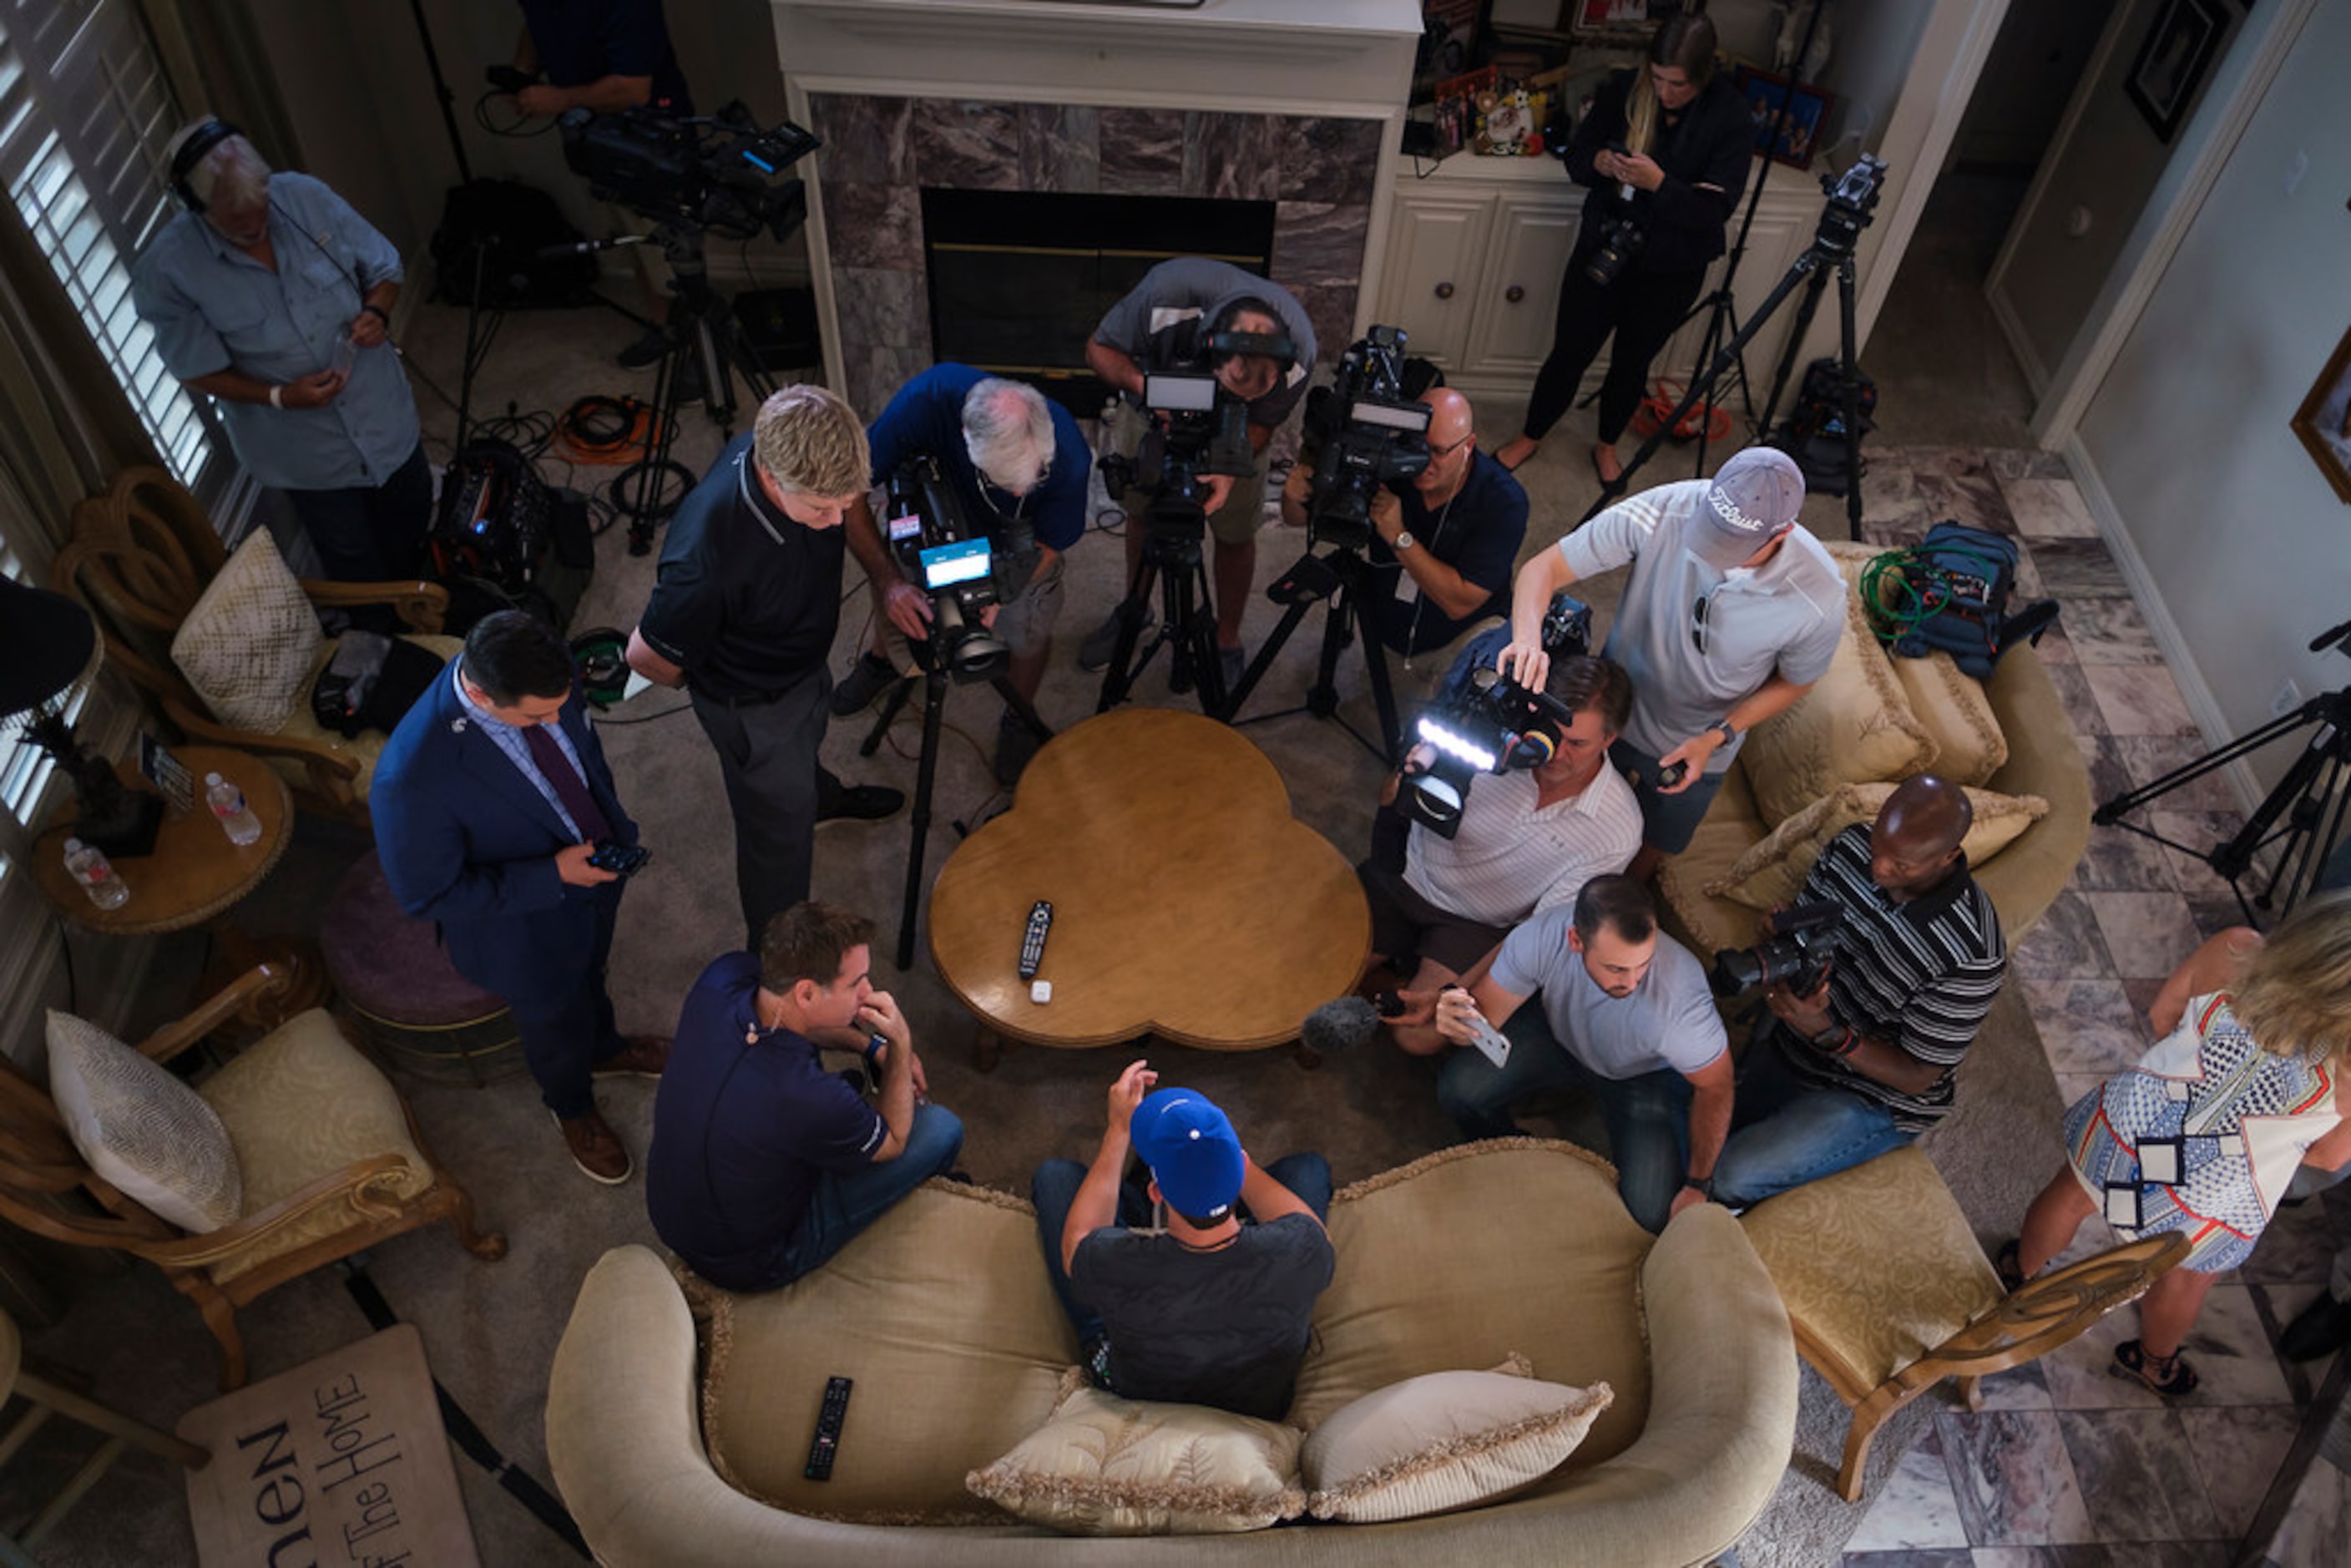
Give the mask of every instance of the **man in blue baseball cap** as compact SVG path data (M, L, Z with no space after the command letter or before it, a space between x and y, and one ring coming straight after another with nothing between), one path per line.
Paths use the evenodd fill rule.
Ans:
M1193 1090L1155 1087L1158 1075L1138 1060L1110 1088L1108 1125L1091 1166L1065 1159L1046 1160L1033 1177L1032 1197L1052 1285L1078 1332L1086 1364L1100 1385L1126 1398L1206 1405L1276 1421L1286 1412L1307 1346L1313 1303L1332 1280L1336 1260L1322 1223L1332 1194L1329 1165L1318 1153L1294 1154L1261 1169L1249 1158L1222 1110ZM1131 1151L1144 1166L1133 1179L1124 1176Z

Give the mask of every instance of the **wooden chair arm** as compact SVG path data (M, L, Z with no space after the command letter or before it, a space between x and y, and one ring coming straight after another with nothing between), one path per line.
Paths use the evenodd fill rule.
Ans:
M314 605L342 608L390 603L406 625L419 632L438 633L444 621L449 596L444 587L425 580L353 583L305 578L298 583Z
M358 775L360 765L357 757L326 744L295 737L266 734L227 727L184 703L167 697L162 706L172 722L193 738L226 746L260 757L280 757L300 761L316 780L348 786Z
M2029 1280L1897 1376L1895 1382L1907 1388L1933 1383L1945 1376L1982 1376L2032 1361L2078 1336L2112 1311L2141 1297L2156 1280L2183 1260L2191 1249L2188 1239L2176 1231L2125 1242L2058 1270Z
M141 1052L159 1063L167 1061L232 1019L238 1016L260 1022L260 1006L287 991L291 978L279 966L262 964L241 975L185 1016L156 1031L139 1046Z
M168 1242L173 1234L170 1227L159 1218L141 1221L108 1213L66 1216L37 1205L26 1203L5 1187L0 1187L0 1217L33 1234L68 1245L108 1247L139 1254L151 1246Z
M388 1219L398 1213L398 1203L370 1204L363 1190L379 1179L406 1168L406 1159L399 1154L384 1154L361 1160L316 1179L280 1200L219 1230L168 1241L142 1241L131 1249L160 1265L174 1268L201 1268L231 1258L322 1206L349 1195L369 1218Z

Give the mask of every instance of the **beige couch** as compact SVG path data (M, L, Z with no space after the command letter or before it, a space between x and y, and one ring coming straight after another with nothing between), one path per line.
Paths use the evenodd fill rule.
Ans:
M1759 908L1709 889L1791 813L1842 785L1896 780L1928 771L2011 797L2037 797L2048 810L1975 870L1998 911L2011 951L2065 885L2088 842L2092 805L2086 766L2064 706L2034 649L2022 646L2003 655L1989 682L1970 682L1941 653L1924 660L1890 658L1877 643L1850 591L1848 633L1831 671L1799 704L1750 736L1688 849L1659 868L1656 884L1668 930L1702 956L1756 940ZM1851 583L1879 549L1874 546L1833 541L1827 547ZM1800 849L1790 866L1797 876L1811 856Z
M1735 1542L1774 1492L1790 1455L1798 1392L1790 1328L1777 1293L1734 1218L1710 1205L1686 1211L1654 1239L1630 1221L1606 1164L1565 1144L1515 1138L1448 1150L1341 1191L1330 1215L1338 1274L1323 1299L1290 1420L1308 1427L1357 1396L1433 1370L1490 1367L1520 1352L1540 1378L1581 1385L1605 1379L1615 1398L1567 1463L1528 1491L1461 1513L1382 1525L1298 1524L1248 1534L1117 1540L1062 1538L1015 1521L967 1494L963 1479L1042 1426L1076 1344L1047 1284L1031 1210L1008 1197L934 1180L812 1276L776 1293L739 1298L681 1281L647 1248L616 1248L589 1273L552 1367L546 1428L554 1479L598 1558L610 1568L777 1562L926 1564L1144 1563L1212 1560L1415 1565L1448 1562L1604 1565L1700 1563ZM799 1475L827 1375L856 1378L834 1479L820 1485Z

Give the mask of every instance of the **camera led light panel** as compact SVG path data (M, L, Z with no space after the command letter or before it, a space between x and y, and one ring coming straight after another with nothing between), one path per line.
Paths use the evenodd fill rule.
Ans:
M1215 407L1218 383L1212 375L1207 375L1146 372L1144 402L1152 409L1174 412L1207 412Z
M1417 434L1425 434L1428 427L1433 411L1426 404L1397 405L1361 400L1352 402L1348 416L1351 423Z
M991 555L989 540L984 537L925 549L918 552L926 589L936 590L985 577L990 570Z

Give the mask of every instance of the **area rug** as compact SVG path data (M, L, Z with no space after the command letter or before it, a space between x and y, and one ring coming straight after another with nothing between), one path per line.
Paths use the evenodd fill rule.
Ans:
M265 1563L339 1562L474 1568L480 1563L438 1409L422 1338L414 1325L400 1324L193 1409L178 1425L179 1435L211 1450L212 1462L185 1475L199 1563L214 1568Z

